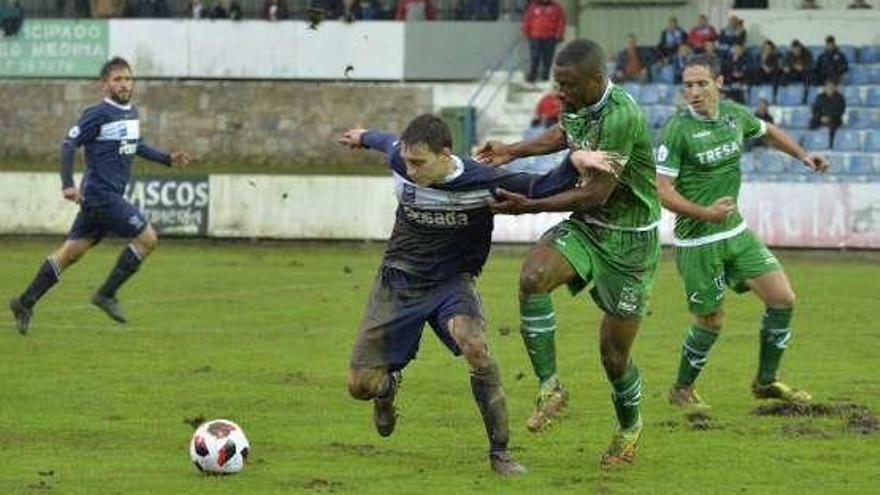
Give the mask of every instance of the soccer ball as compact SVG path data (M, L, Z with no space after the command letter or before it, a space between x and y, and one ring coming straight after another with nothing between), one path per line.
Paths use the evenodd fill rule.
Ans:
M249 452L249 443L242 429L234 422L223 419L216 419L201 424L194 433L190 442L189 449L191 460L200 471L213 474L231 474L239 472L244 468Z

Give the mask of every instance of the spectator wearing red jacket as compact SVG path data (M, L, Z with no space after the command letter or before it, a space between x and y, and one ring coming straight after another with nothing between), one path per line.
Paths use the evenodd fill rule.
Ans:
M432 21L436 19L436 9L431 0L399 0L395 17L396 20L415 21Z
M526 79L531 84L538 79L540 67L540 81L548 81L556 44L563 40L566 21L564 8L555 0L532 0L523 16L522 25L523 34L529 40L530 52L530 69Z
M543 95L537 104L535 110L531 123L531 127L536 127L547 128L551 127L557 123L562 109L562 103L554 90Z
M709 24L707 16L704 14L699 14L697 25L690 31L688 38L688 43L695 52L702 53L704 45L706 41L717 41L718 37L718 34L715 28Z

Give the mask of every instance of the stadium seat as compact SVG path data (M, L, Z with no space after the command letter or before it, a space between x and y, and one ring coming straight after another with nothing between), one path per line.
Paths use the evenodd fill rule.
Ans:
M874 157L869 154L864 154L860 153L858 154L852 154L846 168L847 174L856 175L872 175L875 173L874 164Z
M797 142L799 143L803 141L804 136L808 131L801 129L793 129L787 128L783 131L793 138Z
M807 47L813 57L814 63L818 58L824 51L824 45L811 45ZM848 60L849 63L853 63L853 60Z
M755 156L754 164L755 171L761 175L766 175L783 174L787 172L790 161L786 155L780 152L774 151L767 151Z
M839 129L836 134L834 139L833 148L834 150L851 152L858 151L862 151L863 148L862 143L862 134L860 131L847 129Z
M749 93L747 100L748 104L753 107L756 106L761 98L766 99L772 105L774 101L773 94L773 86L767 85L761 85L757 86L750 86Z
M783 126L794 129L807 129L812 116L811 108L804 106L799 106L797 107L788 108L786 112L786 118L783 119L782 124Z
M858 129L870 128L870 115L866 112L867 108L855 107L850 107L848 106L844 115L844 125L849 128Z
M880 86L870 86L867 88L866 95L864 103L869 106L876 107L880 106Z
M743 174L751 174L755 172L754 158L754 154L751 152L742 154L740 163L741 165L741 170Z
M859 63L866 64L880 63L880 46L876 45L863 45L859 51Z
M646 84L641 87L638 99L639 103L643 105L652 105L657 104L660 100L660 96L658 86L660 85L654 84Z
M622 85L623 89L633 97L636 101L640 101L640 93L641 85L635 82L624 82Z
M816 85L812 86L808 89L808 95L806 104L808 105L812 105L816 97L821 90L821 86L814 86Z
M804 87L799 84L789 85L780 87L777 94L776 104L783 106L796 106L802 104Z
M811 151L823 151L829 149L829 134L826 128L807 132L803 138L802 145L807 149Z
M864 149L869 152L880 152L880 129L875 129L870 130L866 132L864 144Z
M875 65L866 66L869 74L867 83L871 84L880 84L880 64L873 64Z
M848 63L851 67L854 64L858 63L857 52L856 46L852 45L838 45L838 50L844 54Z
M648 113L649 124L651 127L658 128L662 127L671 116L675 113L676 109L674 106L668 105L654 105L649 107L649 115Z
M861 86L842 86L838 88L840 92L841 92L845 99L847 107L860 106L862 105Z
M670 84L674 84L675 80L675 73L674 69L671 65L665 64L658 64L653 66L652 71L652 77L655 82Z
M845 85L854 85L869 84L871 77L870 70L870 66L854 64L856 65L850 65L848 70L844 76L843 81Z

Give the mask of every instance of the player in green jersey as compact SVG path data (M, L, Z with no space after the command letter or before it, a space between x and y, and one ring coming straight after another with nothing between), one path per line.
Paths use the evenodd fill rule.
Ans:
M753 291L766 306L761 325L759 369L751 387L757 398L775 398L791 401L810 400L809 394L791 388L778 380L777 373L781 357L791 336L790 324L795 297L789 281L778 260L747 227L736 207L741 181L740 163L744 139L765 136L768 144L796 158L815 171L824 172L829 166L823 157L807 152L779 128L756 118L745 107L719 98L723 81L714 58L696 56L687 63L683 73L684 99L688 105L666 123L657 153L658 189L663 206L676 214L675 237L677 268L683 280L688 306L695 319L683 343L677 379L669 394L669 400L689 412L706 412L709 406L694 392L694 382L707 361L709 352L723 325L724 316L723 305L725 284L737 292Z
M643 113L629 94L608 80L603 48L589 40L575 40L564 47L557 56L553 73L564 108L560 123L535 138L511 144L490 141L477 154L478 159L491 164L504 164L517 157L545 154L567 148L572 150L572 162L587 175L580 186L548 198L532 199L502 191L494 210L504 213L532 213L546 211L571 211L572 215L546 233L528 255L522 266L519 288L521 333L540 386L535 409L527 424L529 431L543 431L562 411L568 396L557 376L555 352L556 319L550 292L566 283L573 294L589 287L593 299L604 314L599 330L601 360L612 389L612 399L619 425L602 460L601 466L632 462L642 426L639 408L641 397L641 377L630 356L630 350L644 315L659 256L658 227L660 207L655 184L655 168L649 130Z

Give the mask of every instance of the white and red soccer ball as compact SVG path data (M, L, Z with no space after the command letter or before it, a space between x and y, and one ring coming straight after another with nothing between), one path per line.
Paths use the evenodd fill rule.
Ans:
M242 429L234 422L223 419L217 419L204 422L195 431L190 442L189 449L191 460L200 471L212 474L231 474L240 472L245 466L250 447L247 439Z

